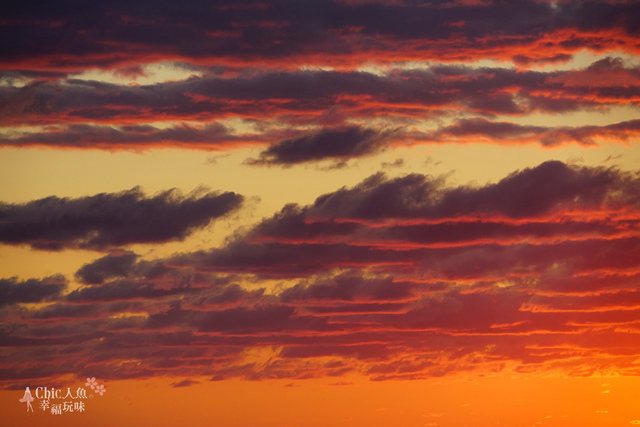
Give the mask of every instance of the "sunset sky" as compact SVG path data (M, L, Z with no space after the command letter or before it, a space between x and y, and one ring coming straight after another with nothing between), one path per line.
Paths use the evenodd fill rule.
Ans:
M303 427L342 426L618 426L640 424L640 1L457 0L59 1L14 0L0 7L0 425L193 425ZM106 394L88 401L86 413L25 412L24 387L81 387L90 376L106 386Z

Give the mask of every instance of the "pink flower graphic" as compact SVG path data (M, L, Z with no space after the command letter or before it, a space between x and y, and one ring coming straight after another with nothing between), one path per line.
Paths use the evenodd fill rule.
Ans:
M86 386L90 386L93 391L97 385L98 385L95 377L91 377L93 378L87 378L87 382L85 384Z
M99 394L101 397L106 391L106 389L104 385L96 385L95 389L94 394Z

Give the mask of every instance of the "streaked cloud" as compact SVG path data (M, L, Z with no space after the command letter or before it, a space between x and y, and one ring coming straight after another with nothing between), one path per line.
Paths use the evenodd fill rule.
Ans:
M241 195L230 192L223 193L211 192L185 196L176 190L165 191L152 197L146 197L142 190L138 187L119 193L105 193L73 199L54 196L21 204L10 204L4 203L0 205L0 242L7 244L27 244L34 248L49 250L60 250L66 248L81 248L98 250L135 243L165 242L184 238L195 230L206 226L214 219L222 216L239 207L243 199Z
M359 373L377 381L439 377L462 372L497 372L508 369L521 373L560 371L579 376L614 371L634 375L640 298L634 284L639 276L637 176L613 168L574 166L552 161L530 169L516 171L493 184L476 187L447 185L445 179L416 175L390 179L378 174L355 186L324 195L307 206L290 206L219 248L148 261L131 252L113 252L79 268L76 277L84 286L62 295L60 285L41 285L39 281L6 282L13 293L36 285L42 296L13 299L22 302L50 301L48 306L8 310L13 321L4 325L3 345L18 347L10 379L32 378L66 371L62 363L78 366L89 364L104 378L134 378L155 375L204 375L216 379L308 378ZM19 361L47 346L81 346L73 355L35 370ZM119 364L125 347L128 360L136 360L135 368ZM274 277L289 284L274 288L267 283Z

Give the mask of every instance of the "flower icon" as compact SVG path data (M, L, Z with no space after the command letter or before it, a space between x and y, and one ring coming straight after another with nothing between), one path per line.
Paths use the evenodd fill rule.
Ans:
M91 377L93 378L87 378L87 382L85 384L86 386L90 386L93 391L97 386L98 385L95 377Z
M99 394L101 397L106 391L106 389L104 385L96 385L95 388L94 394Z

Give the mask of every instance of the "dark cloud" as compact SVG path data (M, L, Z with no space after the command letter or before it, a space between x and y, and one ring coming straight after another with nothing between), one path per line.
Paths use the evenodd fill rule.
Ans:
M217 123L209 123L198 127L183 124L164 129L159 129L149 125L102 126L97 125L75 124L67 126L53 126L42 132L27 133L16 138L0 138L0 143L9 146L19 146L42 145L57 147L117 149L115 148L151 148L165 144L175 146L207 148L238 145L259 142L269 136L255 135L235 135L231 133L223 126ZM117 115L117 111L94 111L97 114L106 114L110 117L112 112ZM97 118L85 115L84 119L91 121Z
M195 384L199 384L199 382L188 379L184 379L184 380L177 382L171 383L170 386L174 388L185 387L187 387Z
M572 369L589 366L592 349L609 351L607 368L628 369L633 364L638 337L624 331L603 335L600 329L581 330L579 324L585 322L619 322L629 328L637 316L635 311L598 312L622 303L631 309L639 301L637 293L628 290L608 295L602 300L595 294L584 296L534 296L535 288L513 285L508 287L465 285L443 287L428 294L414 295L401 306L390 310L339 310L358 293L376 301L384 301L389 295L378 295L376 290L397 285L384 278L368 278L358 283L374 284L372 293L365 287L339 285L341 281L357 281L354 275L340 276L296 289L287 303L253 304L219 310L191 310L175 304L170 310L149 316L146 326L119 330L99 321L82 319L83 325L73 323L31 327L27 325L0 330L0 342L18 350L24 358L28 353L46 355L47 349L54 345L57 358L45 357L38 371L20 361L1 374L3 379L46 377L61 370L63 362L73 367L88 364L104 378L119 379L167 375L174 376L209 375L218 379L242 377L255 380L269 378L309 378L319 376L338 376L358 372L376 380L430 378L466 370L503 369L499 363L538 364L537 369L549 369L557 362L572 356ZM317 312L317 316L300 314L310 304L322 303L327 310ZM343 287L350 295L333 295ZM122 359L137 360L130 367ZM325 293L326 283L335 290ZM185 386L191 383L177 382L173 386Z
M300 322L294 319L295 308L291 306L279 305L262 305L253 307L238 307L220 311L211 311L204 314L194 321L200 331L232 331L252 333L267 330L278 330L297 329L302 326Z
M301 211L274 221L265 222L260 229L260 235L263 240L291 243L305 242L310 243L347 243L355 239L364 244L383 247L402 242L406 245L440 247L451 245L465 245L492 242L504 244L512 244L527 239L532 242L542 243L546 240L561 238L583 238L599 236L620 236L626 234L630 225L638 222L634 220L610 223L604 220L594 220L584 219L556 222L551 219L520 224L503 222L499 219L475 219L453 220L441 223L427 224L396 225L372 227L352 222L343 223L332 221L309 221Z
M596 145L600 142L624 142L638 138L640 131L640 120L631 120L603 126L557 127L530 126L506 122L496 122L481 118L462 119L431 133L412 132L408 136L417 142L492 142L499 143L508 142L512 144L538 143L544 146L557 146L564 143L577 143L585 146Z
M262 237L268 238L273 237L278 237L284 240L295 241L313 241L318 238L323 242L332 242L331 238L352 234L362 226L354 223L338 222L331 219L323 221L310 221L305 210L294 204L291 204L284 207L281 211L277 213L270 219L264 221L256 227L254 231Z
M195 127L183 124L165 129L158 129L149 125L101 126L97 125L79 124L51 127L43 132L34 132L15 138L0 138L0 143L9 146L17 146L42 145L60 147L87 147L107 149L122 148L149 148L160 145L165 144L206 148L244 144L261 140L261 136L235 135L231 134L224 126L216 123L210 123L200 127ZM92 121L103 115L107 116L118 115L118 110L92 110L92 114L83 114L83 119Z
M175 378L249 379L308 378L362 374L373 380L433 378L463 372L536 371L636 373L640 295L635 289L640 261L638 175L614 168L586 167L550 162L512 173L498 182L477 186L448 186L445 180L421 175L392 178L376 175L355 186L334 191L305 206L292 205L221 247L147 262L131 252L113 252L82 267L76 277L88 284L67 294L39 292L35 302L54 301L46 306L15 306L24 299L12 297L1 310L0 344L14 351L5 357L8 368L0 374L7 384L19 379L47 377L59 372L83 374L83 366L91 366L91 374L116 379L164 376ZM21 285L13 279L10 289Z
M370 247L338 243L334 244L309 243L293 244L285 244L276 242L260 244L255 244L242 241L237 241L223 248L212 250L208 252L178 256L171 261L184 265L195 265L204 271L257 274L261 276L286 277L303 277L318 273L326 272L334 268L348 268L365 267L370 264L375 264L380 266L397 264L401 262L406 254L388 250L380 250Z
M435 327L456 330L490 330L492 324L509 324L519 321L529 321L528 315L523 316L518 308L531 297L521 290L514 291L510 290L504 290L500 292L494 291L471 293L462 293L452 290L437 297L425 298L421 301L420 306L412 309L398 317L398 321L401 327L409 326L414 328Z
M635 284L640 277L640 273L620 272L612 272L608 276L596 273L569 277L561 270L554 272L550 272L541 276L538 281L537 287L545 291L560 294L576 294L592 292L594 293L611 292L618 289L633 289Z
M506 224L498 221L494 222L479 220L475 221L449 222L437 224L430 224L399 226L363 231L360 235L364 241L370 241L373 245L377 242L391 244L398 241L434 246L451 244L456 245L476 243L486 241L495 241L503 244L516 243L526 239L530 241L543 242L549 239L555 239L563 237L584 238L595 236L612 236L625 234L629 224L612 224L605 221L566 221L561 223L553 222L537 222L522 224Z
M260 304L250 304L227 308L202 311L198 310L194 311L181 308L177 304L173 304L169 310L151 315L146 322L146 328L153 329L160 329L178 326L184 327L202 332L218 332L232 335L237 334L241 336L256 334L276 332L319 330L325 330L329 328L325 320L311 316L297 314L295 306L282 304L277 299L265 300Z
M4 101L0 109L0 120L7 124L27 123L57 125L43 132L4 136L2 142L7 145L23 144L78 145L122 144L129 140L130 144L144 146L159 142L210 145L251 141L252 135L233 135L223 126L213 121L226 117L239 117L256 119L275 118L299 125L322 124L333 114L367 118L383 114L410 124L416 117L427 118L440 115L447 109L461 110L474 115L521 115L536 112L565 112L622 105L635 105L640 88L639 67L607 64L590 69L551 72L497 68L435 65L419 70L393 70L381 75L368 72L307 70L289 71L264 70L227 76L205 75L187 80L132 87L115 84L75 79L58 82L35 81L23 87L0 87ZM320 150L316 155L348 156L352 151L370 153L394 133L342 126L303 136L287 135L265 152L263 161L294 162L299 156L298 147L316 148L320 142L329 139L352 140L347 147ZM463 129L449 128L450 132L494 133L499 137L542 131L538 128L468 121ZM121 125L126 118L127 123L163 120L196 120L211 123L202 127L182 125L160 130L148 125ZM87 123L105 123L104 127ZM60 123L78 124L64 127Z
M407 282L395 282L389 277L368 279L356 274L345 273L329 279L321 280L307 285L299 284L285 290L279 295L284 302L303 301L365 301L369 300L376 301L392 301L412 298L418 287L414 284Z
M493 1L470 4L439 1L422 4L407 2L399 3L339 2L324 0L302 5L293 0L271 0L258 7L224 1L210 2L195 1L186 6L176 1L164 2L160 5L147 1L132 3L121 2L93 3L80 6L70 1L58 2L55 8L40 0L17 2L3 9L2 42L0 46L3 63L14 67L30 65L46 68L115 67L128 66L131 61L151 60L160 57L182 58L187 61L217 63L225 60L230 63L256 61L285 63L292 58L311 64L328 57L346 63L400 59L467 59L480 54L514 59L523 62L544 62L562 60L583 48L633 51L636 47L632 41L638 31L633 17L638 15L638 5L633 2L607 2L587 1L578 3L522 1L505 2ZM20 47L11 43L21 39Z
M516 275L541 274L559 264L571 271L593 272L598 269L607 270L629 269L639 258L633 254L620 258L616 254L638 251L638 237L620 238L603 238L572 241L568 239L556 244L552 239L545 243L521 241L515 242L502 242L498 240L443 247L415 247L398 244L367 246L365 242L355 241L351 244L289 244L285 243L245 244L213 251L200 257L180 257L178 262L195 264L199 269L210 271L254 274L261 278L294 278L327 273L336 269L358 268L371 270L381 274L419 274L423 277L439 280L484 280L502 275ZM600 258L594 259L595 254L600 254Z
M495 139L522 138L534 134L542 133L546 128L538 126L524 126L506 122L494 122L484 119L463 119L439 131L438 135L465 136L489 136Z
M74 305L62 303L53 304L41 309L37 310L32 313L32 317L36 319L50 319L73 318L87 318L100 317L104 315L104 312L94 305L90 304Z
M258 159L250 159L248 163L254 165L270 165L274 164L289 165L328 159L345 159L356 158L376 153L384 148L389 138L389 132L383 132L355 127L350 127L343 129L326 129L317 133L283 141L271 146L262 152Z
M264 297L264 289L262 288L257 290L249 291L234 283L221 287L212 287L187 299L190 303L199 306L221 306L245 303L249 303L253 301L260 302L264 302L268 299Z
M155 286L152 282L134 281L117 281L99 286L86 287L72 291L66 297L67 301L76 302L109 301L139 299L143 300L160 298L173 295L192 292L192 289L188 287L173 287L167 288Z
M513 218L518 218L538 216L563 206L598 205L614 196L624 203L638 203L638 196L632 189L638 179L615 169L570 166L558 161L549 161L538 166L515 172L495 184L488 184L482 187L462 187L447 188L443 180L415 174L389 180L382 174L373 175L352 189L344 189L321 196L307 210L307 216L324 218L382 219L387 218L423 218L427 219L450 218L468 215L500 214Z
M223 247L204 252L180 255L168 262L174 265L192 266L202 272L249 273L264 277L294 278L327 273L335 269L368 269L381 273L423 274L433 278L479 280L504 274L542 273L559 263L584 272L598 268L607 269L627 268L635 257L615 258L604 254L634 251L637 236L633 231L640 220L637 216L617 214L623 208L635 213L638 208L638 176L612 168L572 166L553 161L513 173L499 181L481 186L447 186L445 180L416 174L390 179L378 174L349 189L345 188L319 197L313 204L303 207L289 205L273 217L264 221L244 236ZM284 294L293 297L295 292L308 297L321 294L357 298L349 286L360 286L343 278L335 284L298 285ZM591 261L585 264L579 261L579 255ZM598 259L591 259L594 253L603 253ZM612 212L604 219L602 212Z
M90 302L72 303L64 295L57 299L55 303L24 311L21 313L25 322L31 322L36 325L42 323L38 319L48 319L44 327L31 329L31 333L42 336L59 335L67 335L73 332L89 332L104 327L114 331L125 330L140 326L140 319L143 315L154 304L147 301L135 300L108 302ZM119 316L124 312L129 313L131 316ZM77 321L83 321L82 326L78 326ZM109 319L112 314L116 316Z
M102 284L106 279L118 277L126 277L129 271L138 257L135 253L129 252L116 255L108 255L83 266L77 271L76 276L82 283L89 284Z
M21 82L33 80L57 80L66 78L70 75L66 72L39 70L0 70L0 81L8 84L12 86L15 86Z
M57 298L66 285L65 277L59 276L54 276L44 279L30 279L23 281L18 281L17 278L0 279L0 306L6 306L21 303L36 303Z
M390 272L414 273L421 270L431 277L481 279L516 269L520 275L529 270L541 273L562 260L577 269L620 268L622 260L604 256L585 265L575 262L578 253L591 260L591 254L608 250L612 253L635 250L634 230L640 220L634 215L616 214L622 208L634 213L638 208L638 176L612 168L571 166L560 162L552 161L513 173L499 181L481 186L447 186L444 179L415 174L392 179L378 173L350 189L344 188L317 198L314 203L304 207L288 205L279 213L259 224L252 230L223 247L190 254L177 255L166 261L170 265L190 267L204 273L256 274L261 277L295 278L327 273L335 269L368 268L379 273ZM312 290L347 295L348 282L344 277L338 286L328 284L296 287L294 291L309 296ZM606 218L601 216L608 211L612 213Z
M193 194L185 197L176 190L170 190L147 198L139 187L119 193L105 193L73 199L53 196L23 204L0 204L0 242L7 244L27 244L35 248L49 250L57 250L68 248L104 249L110 247L138 243L164 242L184 238L196 229L207 225L214 219L222 216L239 207L243 197L231 192L221 193Z

